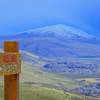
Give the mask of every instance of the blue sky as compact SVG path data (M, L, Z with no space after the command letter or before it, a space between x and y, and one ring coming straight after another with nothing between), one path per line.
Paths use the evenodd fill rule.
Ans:
M99 35L100 29L100 0L0 0L0 35L3 34L13 34L18 32L22 32L28 30L39 27L47 26L48 25L60 24L73 25L71 26L77 27L92 34Z

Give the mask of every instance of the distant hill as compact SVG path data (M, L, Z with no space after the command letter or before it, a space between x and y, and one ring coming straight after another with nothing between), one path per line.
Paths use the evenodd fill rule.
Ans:
M81 30L70 26L64 25L55 25L53 26L49 26L37 29L35 29L28 31L16 34L17 35L1 36L0 39L1 41L8 40L18 40L20 43L20 49L23 50L33 53L36 55L43 57L69 57L92 56L100 56L100 42L96 37L89 34Z

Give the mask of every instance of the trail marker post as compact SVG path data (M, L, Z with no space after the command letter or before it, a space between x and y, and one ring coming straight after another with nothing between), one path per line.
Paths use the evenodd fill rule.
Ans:
M4 100L19 100L19 74L21 71L21 65L20 56L18 43L15 41L8 41L4 42L4 53L0 53L0 75L4 76Z

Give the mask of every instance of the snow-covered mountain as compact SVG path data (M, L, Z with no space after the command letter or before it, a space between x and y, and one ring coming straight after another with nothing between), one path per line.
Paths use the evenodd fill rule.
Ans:
M8 36L0 36L3 38L12 38L13 37L18 38L22 38L23 36L23 38L27 37L31 36L30 37L34 36L35 38L35 36L38 37L43 37L41 36L46 37L55 37L60 36L71 37L69 38L73 37L77 37L90 38L95 38L95 36L89 34L81 30L74 27L61 24L56 25L48 26L45 27L34 29L28 31L17 33L19 34L16 34ZM20 37L17 36L21 35L20 36Z
M76 35L77 36L88 38L92 38L95 37L85 32L82 31L82 30L69 26L60 24L58 25L49 26L41 28L40 28L33 30L28 31L31 33L35 32L33 33L37 32L35 33L39 32L40 34L40 32L45 35L47 35L44 33L49 33L50 34L51 32L51 35L60 36L64 36L71 37Z
M59 24L59 25L48 26L46 27L35 29L24 32L19 33L15 35L4 36L0 37L0 40L18 40L20 43L20 48L23 50L28 51L35 54L36 55L44 57L72 57L89 56L100 56L100 42L96 37L85 32L81 30L74 27Z

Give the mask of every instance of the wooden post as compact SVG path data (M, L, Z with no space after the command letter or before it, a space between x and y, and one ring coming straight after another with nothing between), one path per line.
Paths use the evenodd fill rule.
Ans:
M4 76L4 100L19 100L19 74L11 74L13 75L8 75ZM6 41L4 44L4 52L7 53L18 53L19 52L18 49L19 51L18 43L14 41Z

